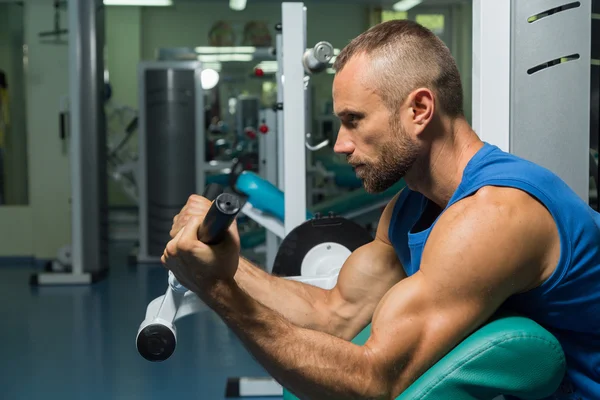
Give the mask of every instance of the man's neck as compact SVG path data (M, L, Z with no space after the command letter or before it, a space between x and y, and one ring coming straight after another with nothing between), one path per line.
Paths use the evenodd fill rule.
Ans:
M435 137L431 142L428 157L418 161L405 178L407 185L411 190L419 192L439 206L445 208L462 180L464 170L471 159L483 145L483 143L464 119L458 119L453 122L440 127L445 132Z

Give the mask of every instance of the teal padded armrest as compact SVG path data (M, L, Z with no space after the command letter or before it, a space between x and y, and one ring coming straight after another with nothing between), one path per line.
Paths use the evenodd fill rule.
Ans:
M268 181L256 174L250 171L243 171L238 178L236 185L236 190L248 196L248 200L253 207L261 211L274 216L282 222L285 214L284 193ZM310 211L307 210L307 219L313 218L313 213L321 213L325 215L330 212L342 216L347 213L360 209L381 201L389 201L401 190L405 187L405 182L401 180L386 190L380 193L372 194L367 192L361 188L327 201L315 204Z
M558 389L566 370L566 363L563 351L557 339L533 320L513 314L499 313L486 324L469 336L432 367L395 400L491 400L500 395L508 395L523 399L542 399L550 396ZM369 326L352 341L357 344L364 344L369 336ZM297 398L284 390L284 400L291 400Z

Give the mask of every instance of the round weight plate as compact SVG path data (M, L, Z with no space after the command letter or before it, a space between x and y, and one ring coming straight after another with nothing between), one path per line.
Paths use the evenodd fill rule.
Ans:
M351 251L343 245L333 242L326 242L317 245L309 250L302 261L301 270L301 276L313 276L317 275L324 276L339 271L346 260L350 255Z
M298 276L303 275L303 263L305 258L313 248L325 243L335 243L351 252L372 241L372 237L368 231L353 221L340 217L326 217L322 218L316 218L305 222L295 228L285 237L280 246L273 265L273 274L280 276ZM313 268L306 267L305 270L313 270Z

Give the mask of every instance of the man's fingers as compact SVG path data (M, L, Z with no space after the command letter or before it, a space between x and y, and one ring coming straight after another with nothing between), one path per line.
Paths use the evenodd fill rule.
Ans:
M200 243L198 240L198 230L202 224L203 218L196 216L191 216L185 226L180 230L181 236L178 246L182 251L191 252Z
M166 255L170 257L177 257L181 248L179 244L181 240L182 234L182 230L180 230L171 241L168 242L165 251L166 249Z

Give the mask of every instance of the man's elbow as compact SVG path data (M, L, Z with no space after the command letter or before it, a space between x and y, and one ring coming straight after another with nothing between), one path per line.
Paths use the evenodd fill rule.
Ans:
M387 367L381 366L374 357L372 352L369 349L365 347L365 355L368 361L369 368L367 381L364 386L364 393L362 393L362 399L377 400L392 400L396 398L394 394L396 384L396 380L390 378L390 372Z
M360 399L377 400L393 400L394 398L391 391L389 386L384 383L379 384L373 384L368 387L363 393L361 393Z

